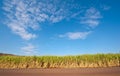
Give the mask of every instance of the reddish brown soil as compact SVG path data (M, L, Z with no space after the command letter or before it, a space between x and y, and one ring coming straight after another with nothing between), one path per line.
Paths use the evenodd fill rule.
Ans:
M13 70L9 69L0 69L0 76L120 76L120 67L114 67L110 68L82 68L68 69L11 69Z

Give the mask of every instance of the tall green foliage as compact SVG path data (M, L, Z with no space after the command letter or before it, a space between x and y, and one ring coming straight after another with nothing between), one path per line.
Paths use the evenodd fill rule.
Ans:
M86 55L88 54L84 55L70 56L0 56L0 68L73 68L88 67L107 67L120 66L120 54L96 54L90 55L92 54L88 55L90 54Z

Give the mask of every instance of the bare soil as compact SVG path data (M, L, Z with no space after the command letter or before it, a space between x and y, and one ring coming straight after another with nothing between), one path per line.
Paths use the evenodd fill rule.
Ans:
M120 67L112 67L110 68L78 68L64 69L0 69L0 76L120 76Z

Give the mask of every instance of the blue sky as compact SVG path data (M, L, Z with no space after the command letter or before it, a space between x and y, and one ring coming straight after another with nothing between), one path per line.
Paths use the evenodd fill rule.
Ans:
M19 55L74 55L85 54L106 53L118 53L120 50L120 4L120 0L1 0L0 3L0 52L3 53L9 53Z

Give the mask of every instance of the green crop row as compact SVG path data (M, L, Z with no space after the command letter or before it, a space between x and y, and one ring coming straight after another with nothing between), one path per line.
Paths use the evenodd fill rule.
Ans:
M11 68L73 68L88 67L109 67L120 66L120 54L92 54L94 55L90 54L91 55L87 54L89 55L85 55L69 56L0 56L0 68L8 68L6 69Z

